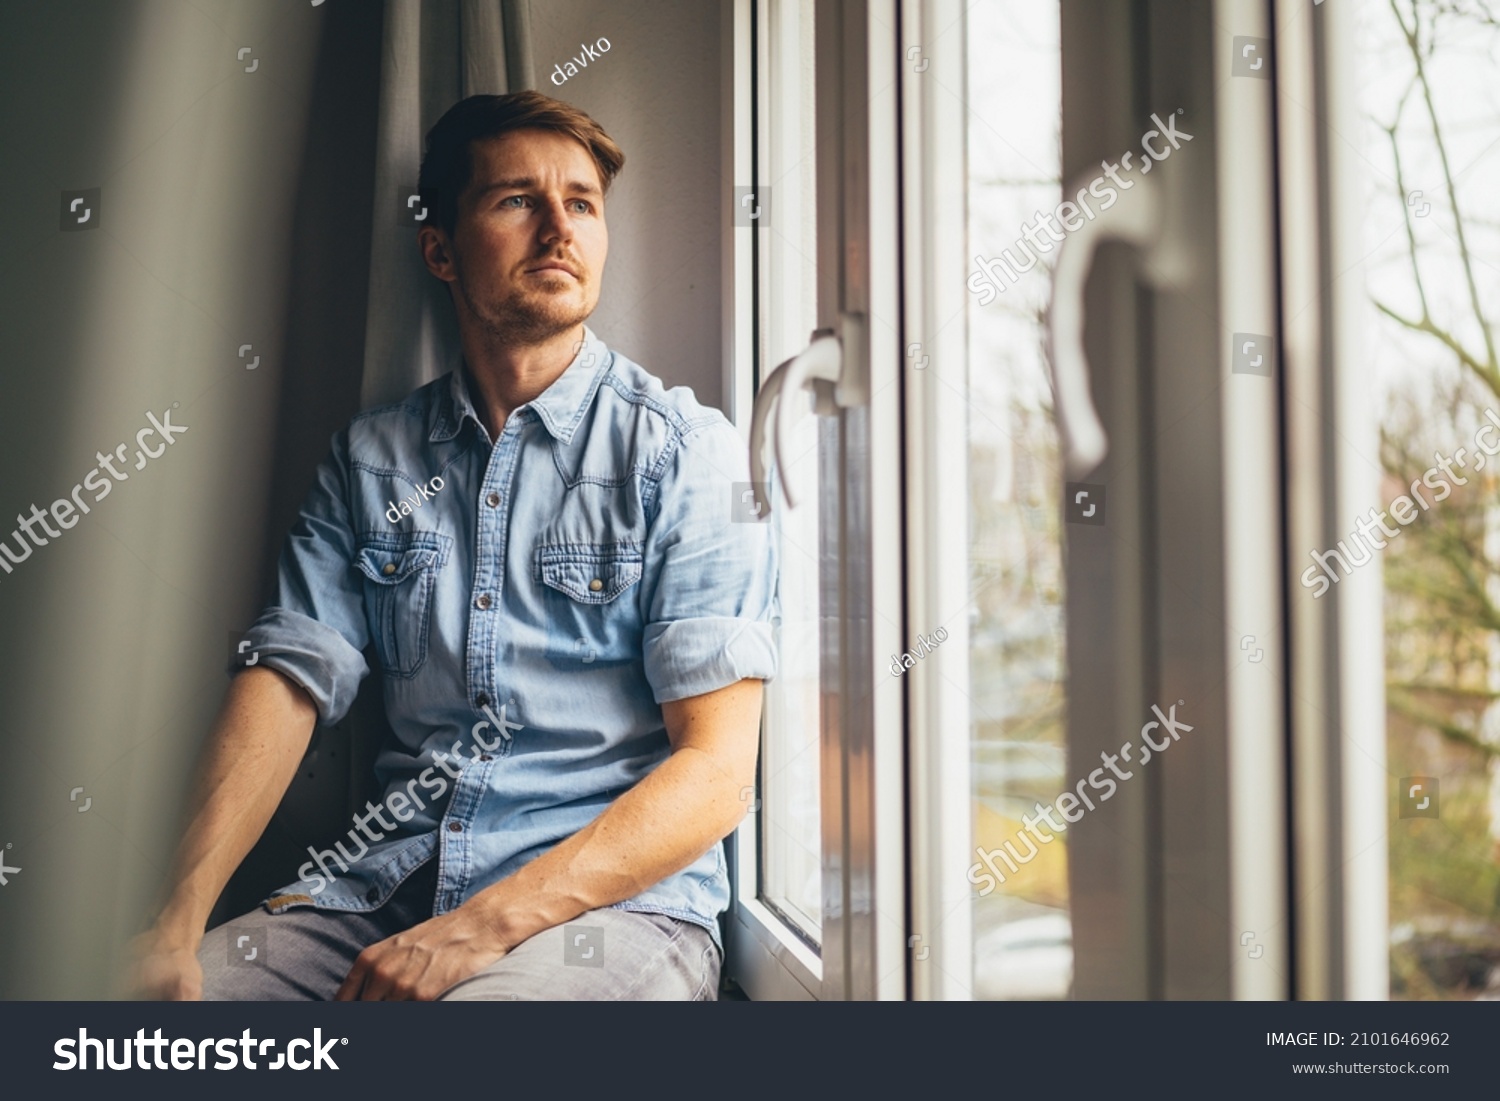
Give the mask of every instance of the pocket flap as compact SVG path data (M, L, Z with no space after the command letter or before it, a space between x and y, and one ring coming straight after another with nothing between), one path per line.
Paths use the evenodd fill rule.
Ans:
M541 547L538 552L538 573L540 580L550 587L581 603L601 604L611 602L643 576L644 553L639 546L626 544L597 545L567 544Z
M368 540L359 546L354 563L369 580L381 584L398 585L419 571L440 566L445 556L438 536L423 537L416 533L407 533L403 536L389 536Z

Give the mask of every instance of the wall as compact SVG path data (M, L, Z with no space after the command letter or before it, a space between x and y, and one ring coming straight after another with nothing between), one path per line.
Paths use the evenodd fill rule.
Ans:
M704 404L721 405L721 208L726 182L720 172L720 97L730 92L720 72L720 27L728 6L699 0L657 0L624 4L614 0L583 0L573 3L531 0L533 70L538 89L582 108L599 121L626 153L626 167L612 188L605 207L612 241L600 305L590 324L603 339L670 383L691 386ZM552 82L553 69L603 37L612 48L559 86Z

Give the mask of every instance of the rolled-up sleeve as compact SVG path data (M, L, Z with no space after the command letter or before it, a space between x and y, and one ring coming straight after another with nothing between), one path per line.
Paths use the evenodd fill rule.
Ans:
M348 502L348 432L334 436L330 454L318 467L313 485L288 536L279 561L276 599L245 634L260 663L284 673L309 693L324 724L336 723L346 714L355 699L359 683L369 670L362 652L369 640L362 581L353 567L355 541Z
M745 679L770 679L777 666L773 627L777 566L768 524L732 522L733 485L749 482L748 453L736 430L720 416L689 428L667 460L656 493L657 511L646 546L644 669L657 704L704 694Z

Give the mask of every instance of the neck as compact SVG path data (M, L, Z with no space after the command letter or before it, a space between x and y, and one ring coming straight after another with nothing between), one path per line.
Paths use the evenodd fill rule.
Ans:
M565 371L576 355L579 344L584 338L584 327L581 323L536 343L503 343L485 332L472 329L462 334L462 347L476 409L492 440L498 438L511 412L540 395Z

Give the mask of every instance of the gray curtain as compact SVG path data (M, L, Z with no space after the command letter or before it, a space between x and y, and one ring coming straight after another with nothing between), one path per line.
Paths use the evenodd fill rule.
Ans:
M458 99L475 94L498 94L530 86L526 49L529 14L525 0L448 0L442 4L415 0L386 0L379 112L374 214L362 403L366 407L397 399L448 370L458 353L457 330L447 287L432 278L421 262L414 244L415 231L399 219L408 197L415 193L425 132ZM508 82L508 71L527 79Z

